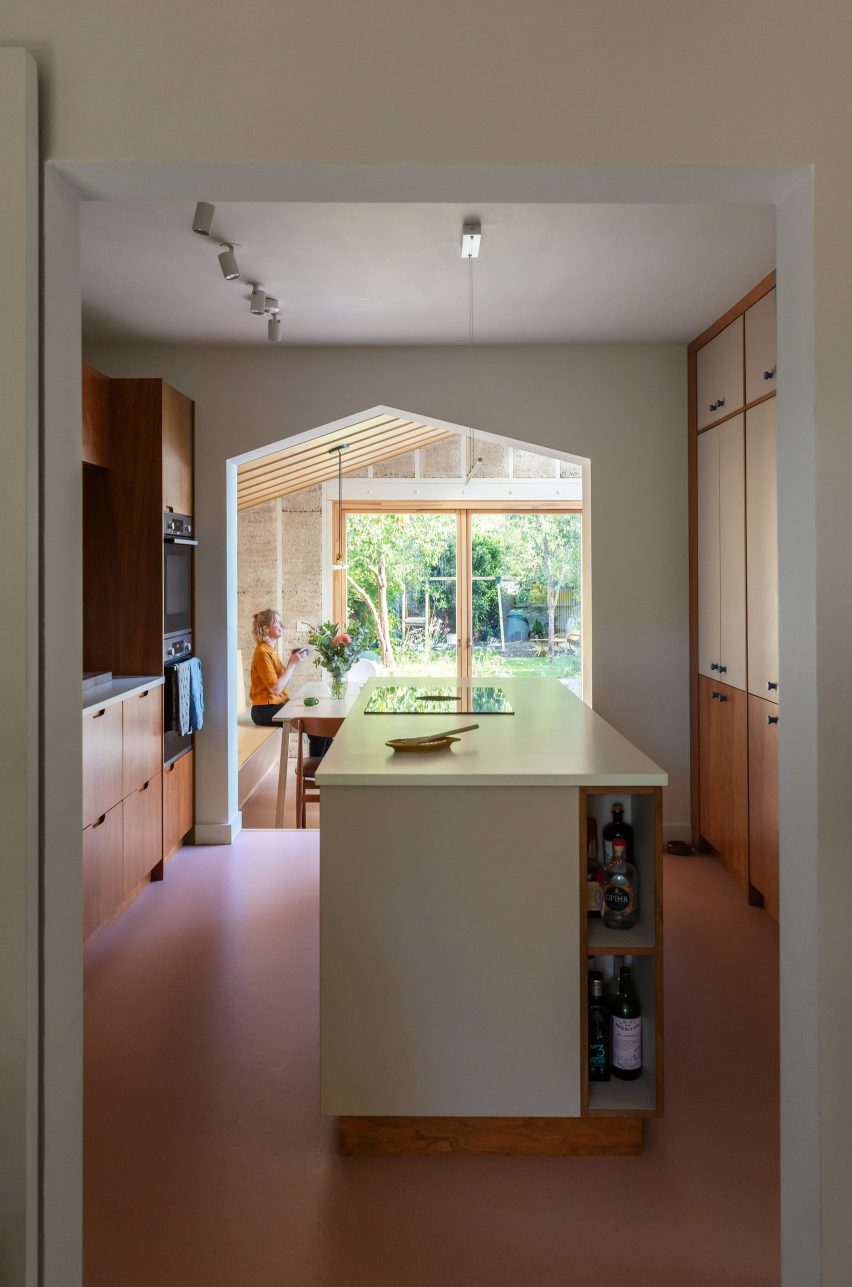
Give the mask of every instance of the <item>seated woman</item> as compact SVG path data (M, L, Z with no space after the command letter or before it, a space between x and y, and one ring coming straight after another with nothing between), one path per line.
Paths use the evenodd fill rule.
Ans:
M250 688L251 718L256 725L271 726L275 716L290 698L286 686L298 662L305 659L310 651L306 648L295 648L290 652L286 665L282 662L273 645L283 634L283 622L278 612L271 608L254 614L252 631L256 644L252 658ZM320 757L325 754L333 739L310 736L309 741L310 755Z

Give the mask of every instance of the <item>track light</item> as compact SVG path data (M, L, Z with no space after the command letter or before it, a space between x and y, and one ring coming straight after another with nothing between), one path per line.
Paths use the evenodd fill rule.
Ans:
M272 342L278 342L282 339L280 320L279 315L275 314L269 317L268 326L268 339Z
M223 247L218 256L219 261L222 272L226 280L237 280L240 276L240 271L234 253L236 243L223 243Z
M253 284L250 300L250 310L252 314L259 315L263 315L267 310L267 299L264 289L258 284Z
M196 206L195 212L192 223L192 230L199 235L204 236L209 236L211 232L215 209L214 205L208 202L198 202Z

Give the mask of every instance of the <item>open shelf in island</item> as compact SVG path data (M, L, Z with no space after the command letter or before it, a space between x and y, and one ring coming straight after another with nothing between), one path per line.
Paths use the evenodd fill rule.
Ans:
M609 1082L590 1082L587 1074L588 1013L582 1018L584 1061L582 1076L584 1113L590 1117L661 1117L663 1109L663 929L662 898L662 789L627 785L622 788L589 786L580 791L580 832L581 854L586 852L586 819L593 816L598 824L599 842L615 801L624 805L624 820L634 828L635 861L639 882L639 917L635 925L626 930L608 928L601 919L582 916L580 935L584 950L581 959L582 984L588 997L588 970L597 969L603 973L606 989L611 997L616 987L618 967L627 959L631 965L634 984L641 1005L643 1025L643 1072L636 1081L623 1081L613 1076ZM585 864L581 864L581 907L585 909Z

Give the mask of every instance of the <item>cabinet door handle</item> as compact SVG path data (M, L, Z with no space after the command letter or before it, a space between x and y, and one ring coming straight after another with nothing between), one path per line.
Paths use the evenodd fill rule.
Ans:
M767 681L767 689L770 691L777 691L779 686L777 681Z
M94 829L101 826L105 822L106 814L99 817L92 825L93 830Z
M711 691L711 699L715 700L719 700L720 696L719 692L715 691Z
M717 410L719 405L717 402L712 402L714 403L709 404L709 411L713 412Z
M711 671L719 671L720 667L719 663L711 663L710 666Z
M175 762L174 762L166 767L166 771L169 773L173 773L175 770Z
M777 370L777 366L775 366L770 370L764 370L763 375L764 380L768 381L774 379L776 375Z
M718 398L716 405L717 409L724 407L725 403L725 398Z
M767 723L770 725L777 725L779 722L779 716L775 715L767 715Z
M727 666L720 664L718 668L720 674L727 673Z
M142 693L138 695L140 700L146 698L149 694L150 690L146 690Z
M150 784L150 780L144 784L140 789L140 793L147 790L149 788Z
M720 703L727 702L728 700L728 696L720 693L718 696Z
M92 716L93 720L99 718L105 715L106 708L100 710Z

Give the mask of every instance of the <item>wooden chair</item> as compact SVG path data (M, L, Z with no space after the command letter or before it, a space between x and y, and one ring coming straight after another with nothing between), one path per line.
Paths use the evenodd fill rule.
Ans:
M316 772L322 761L321 757L304 756L304 735L323 737L334 737L343 723L343 719L313 719L303 718L292 721L291 728L297 735L296 784L295 806L296 814L296 827L303 830L306 826L306 803L319 803L320 793L315 777Z

